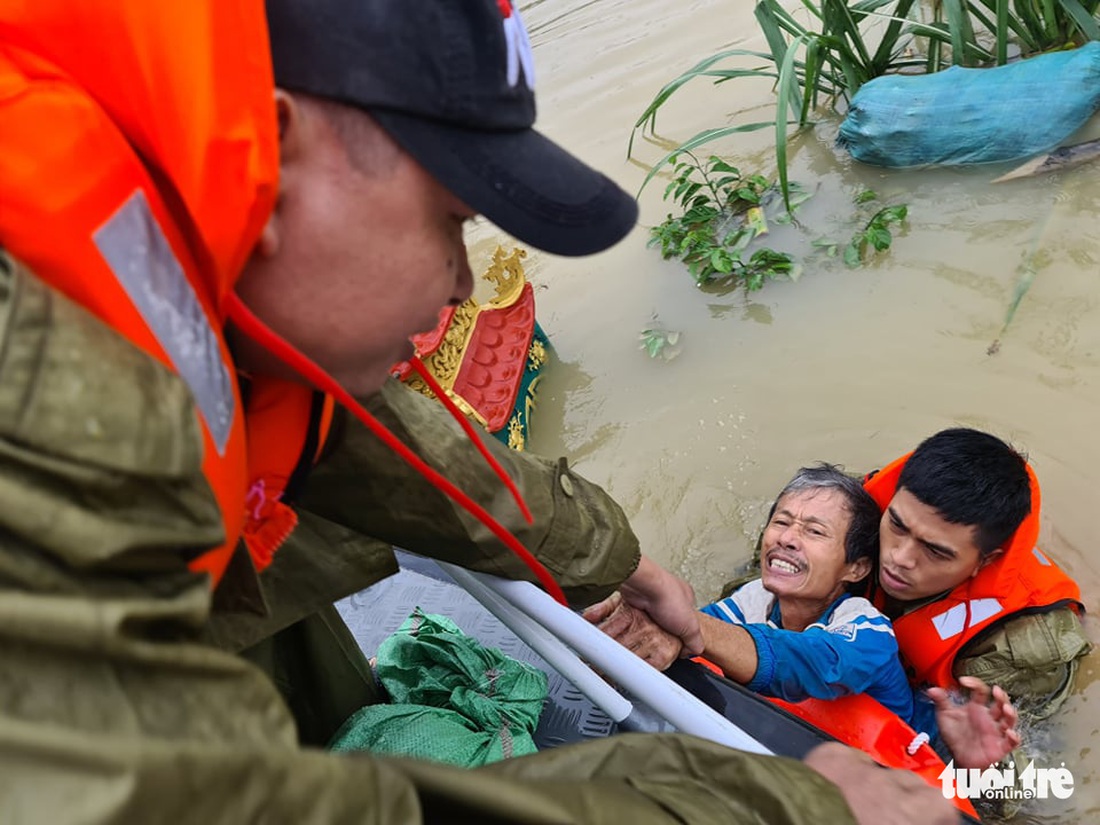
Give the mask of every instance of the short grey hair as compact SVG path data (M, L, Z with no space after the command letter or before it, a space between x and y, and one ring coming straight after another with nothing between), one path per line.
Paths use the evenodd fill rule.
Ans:
M865 557L877 565L879 549L879 527L881 512L876 502L863 487L859 479L844 472L839 466L822 462L814 466L802 467L780 492L767 515L770 522L781 499L789 494L815 490L836 490L842 494L851 520L845 539L845 559L848 564Z

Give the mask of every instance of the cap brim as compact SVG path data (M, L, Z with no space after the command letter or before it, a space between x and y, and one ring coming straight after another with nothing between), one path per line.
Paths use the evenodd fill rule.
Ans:
M639 211L635 200L610 179L591 168L533 129L510 131L475 131L387 110L371 110L371 114L400 145L445 186L472 208L518 239L541 250L561 255L576 256L591 254L613 246L634 228Z

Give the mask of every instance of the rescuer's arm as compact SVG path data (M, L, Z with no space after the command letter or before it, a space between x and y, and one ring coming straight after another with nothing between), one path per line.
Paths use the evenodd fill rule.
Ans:
M488 436L483 439L520 489L535 518L528 526L506 488L439 402L414 392L392 380L368 404L368 409L421 457L490 512L548 567L574 604L586 605L607 595L636 570L640 559L638 543L621 508L598 487L574 473L563 459L552 461L511 450ZM334 447L314 470L300 500L301 507L413 551L510 578L532 578L528 570L498 539L384 446L355 419L346 415L344 431L334 436Z
M683 655L701 654L714 664L718 665L729 678L745 683L753 679L758 669L757 649L752 635L743 627L718 619L704 611L698 614L703 644L702 650L686 654L679 639L661 628L647 613L626 603L620 594L616 593L584 611L583 617L640 657L659 670L664 670Z
M475 773L421 762L337 756L298 747L292 718L268 678L240 658L194 641L210 613L209 582L187 570L187 559L222 540L220 514L201 470L201 443L190 394L179 379L29 276L11 274L0 260L0 691L0 821L113 823L164 822L210 825L261 821L307 823L410 823L452 820L458 811L472 819L510 820L536 812L548 821L603 822L609 810L640 823L767 820L792 825L854 821L840 792L820 775L851 759L834 757L814 771L796 762L741 754L685 737L612 739L515 760ZM867 788L895 797L906 777L881 772L869 781L834 777L868 823Z
M526 524L508 491L441 405L392 380L367 405L371 412L413 450L490 512L547 566L575 606L590 605L620 586L629 603L644 609L695 652L701 647L693 593L687 584L639 554L638 542L620 506L599 487L573 472L564 458L553 461L511 450L487 435L483 440L514 481L533 512L534 524ZM301 506L329 519L413 551L510 578L532 578L529 570L484 527L435 489L349 415L344 432L334 437L334 447L312 474L300 502Z

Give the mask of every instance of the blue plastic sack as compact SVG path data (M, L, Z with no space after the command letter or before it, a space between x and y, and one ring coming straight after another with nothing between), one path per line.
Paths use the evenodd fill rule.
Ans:
M1047 54L995 68L977 69L953 67L941 72L924 75L885 75L867 82L855 93L836 140L859 162L888 167L979 164L1023 159L1051 150L1082 126L1100 106L1100 42L1092 42L1073 50Z

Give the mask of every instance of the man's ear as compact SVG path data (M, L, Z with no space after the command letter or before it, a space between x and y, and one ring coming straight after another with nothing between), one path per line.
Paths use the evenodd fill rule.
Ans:
M870 572L872 567L872 563L870 559L863 557L854 562L848 564L848 568L841 581L854 583L858 582L867 577Z
M302 102L284 89L276 88L273 93L277 120L281 167L298 160L305 143L305 110Z
M280 206L286 194L288 187L292 186L295 178L296 164L301 158L306 140L304 132L303 108L295 98L283 89L276 88L274 92L274 102L276 114L279 142L279 159L280 163L279 186L275 207L264 226L257 244L257 253L265 257L273 257L278 251L281 243L280 224Z
M1003 548L998 548L991 552L981 557L977 566L971 576L972 577L976 576L980 570L1001 556L1004 552Z

